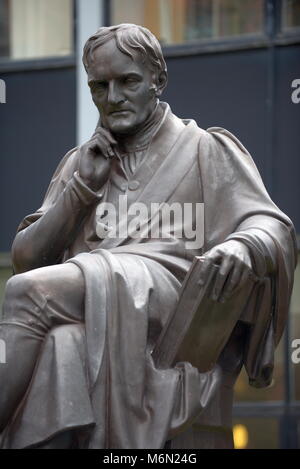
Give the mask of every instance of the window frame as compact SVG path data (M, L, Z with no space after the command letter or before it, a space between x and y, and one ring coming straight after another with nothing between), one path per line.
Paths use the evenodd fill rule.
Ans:
M180 44L175 44L161 45L165 58L195 55L209 53L213 53L249 49L266 48L278 45L287 45L300 42L300 27L292 31L281 31L281 22L283 6L283 0L264 0L264 22L263 31L258 33L214 39L207 39L191 41ZM111 11L110 0L103 0L104 16L104 25L107 26L111 25Z
M73 36L72 47L73 45L73 52L70 54L62 57L60 56L49 56L34 58L23 58L13 59L9 57L0 57L0 73L6 73L18 71L42 70L47 69L63 68L76 67L76 38L77 16L77 4L76 0L72 0L73 6L72 24Z
M279 3L278 8L277 32L278 37L291 37L300 36L300 25L289 29L283 30L283 12L284 2L287 0L281 0L277 3Z

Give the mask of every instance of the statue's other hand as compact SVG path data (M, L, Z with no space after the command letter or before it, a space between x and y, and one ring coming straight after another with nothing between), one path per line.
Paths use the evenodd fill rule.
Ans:
M92 190L97 191L101 188L108 178L110 170L111 159L114 155L113 146L117 143L109 131L101 127L98 127L90 140L80 147L79 175L85 184Z
M212 266L212 264L217 264L220 266L213 286L211 290L211 298L216 301L224 302L230 297L237 287L242 286L248 280L249 276L252 272L252 263L248 247L240 241L230 240L216 246L206 253L201 271L199 283L201 284L205 284L209 270Z

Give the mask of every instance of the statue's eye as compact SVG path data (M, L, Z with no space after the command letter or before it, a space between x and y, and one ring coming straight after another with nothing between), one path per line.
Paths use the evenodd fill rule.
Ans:
M102 81L96 81L92 83L91 84L90 86L93 93L101 92L105 91L107 87L107 83Z
M98 81L100 82L96 82L96 88L99 89L105 89L107 88L107 84L106 82Z
M134 77L126 77L124 81L126 83L124 84L133 85L138 83L138 79Z

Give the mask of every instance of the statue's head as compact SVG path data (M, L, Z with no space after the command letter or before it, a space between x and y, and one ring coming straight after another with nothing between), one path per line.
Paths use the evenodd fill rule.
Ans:
M92 98L100 113L102 124L114 133L121 134L134 133L143 123L154 109L161 94L167 83L167 70L159 42L153 34L146 28L132 24L122 24L120 25L100 28L94 35L89 38L84 47L83 61L88 77L88 81L92 94Z

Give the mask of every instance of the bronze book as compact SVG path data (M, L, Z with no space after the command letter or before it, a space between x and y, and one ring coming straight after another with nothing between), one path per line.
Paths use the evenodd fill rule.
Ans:
M181 361L188 361L202 372L210 370L215 364L222 350L226 344L238 319L247 318L251 296L256 280L254 276L250 276L245 285L237 289L225 303L216 302L209 297L213 287L219 266L214 264L210 270L206 284L201 287L199 280L203 257L195 257L190 269L182 285L177 306L170 316L152 352L154 362L158 368L168 368Z

